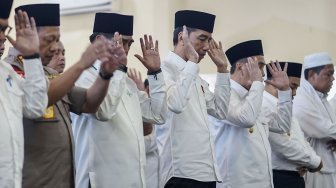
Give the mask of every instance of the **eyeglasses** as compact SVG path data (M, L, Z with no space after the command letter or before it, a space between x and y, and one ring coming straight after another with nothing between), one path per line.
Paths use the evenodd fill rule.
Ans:
M12 27L7 25L8 26L0 26L0 30L5 36L9 35L12 30Z

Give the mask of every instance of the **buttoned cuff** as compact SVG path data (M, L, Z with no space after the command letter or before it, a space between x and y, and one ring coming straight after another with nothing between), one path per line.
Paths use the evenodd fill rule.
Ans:
M155 75L148 75L148 81L150 86L153 87L158 86L156 85L160 85L165 82L164 81L163 73L161 72Z
M122 80L126 74L122 71L118 70L115 70L113 74L113 75L112 79L115 80Z
M318 167L320 165L321 161L321 159L318 155L314 154L311 159L311 164L310 162L311 167L309 168L314 168L314 169Z
M216 85L230 85L230 73L217 73L216 81Z
M191 61L187 61L186 65L185 66L184 71L185 73L195 75L195 76L198 75L199 71L199 67L198 64L195 63Z
M292 100L292 93L290 88L289 90L283 91L278 90L278 102L281 103L287 102Z

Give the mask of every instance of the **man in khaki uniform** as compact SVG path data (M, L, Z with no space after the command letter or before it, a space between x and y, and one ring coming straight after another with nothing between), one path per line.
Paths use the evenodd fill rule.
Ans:
M57 76L57 72L45 66L49 63L54 53L56 45L60 37L59 29L60 21L58 4L34 4L17 7L15 11L22 10L27 11L29 16L35 17L38 29L38 33L40 41L40 51L45 73L50 78L50 83L48 91L48 108L42 117L34 120L24 120L25 153L23 173L23 187L31 188L34 187L74 187L73 146L73 139L69 112L79 113L86 112L90 113L95 112L105 96L109 85L109 79L114 71L117 67L118 58L126 58L125 54L121 47L111 46L107 41L101 41L90 45L82 55L80 61L66 71L61 75ZM91 88L85 89L77 87L73 87L74 83L83 71L94 63L98 58L103 62L99 76ZM25 76L23 71L20 66L20 52L16 51L18 54L12 53L7 59L20 74ZM116 52L115 56L110 51Z

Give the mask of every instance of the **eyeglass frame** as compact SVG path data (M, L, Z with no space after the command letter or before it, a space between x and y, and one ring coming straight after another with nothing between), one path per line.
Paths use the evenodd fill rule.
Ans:
M7 25L5 26L0 26L0 32L3 32L5 36L9 35L13 28L11 26Z

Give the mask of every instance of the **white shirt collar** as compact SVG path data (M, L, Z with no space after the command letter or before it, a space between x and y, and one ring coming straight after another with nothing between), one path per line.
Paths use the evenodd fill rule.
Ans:
M177 67L179 71L183 70L186 64L186 61L178 55L172 51L169 51L167 58L166 57L167 62L172 62L176 67L177 65Z
M248 94L248 90L245 89L245 88L235 81L231 79L230 80L231 84L231 88L235 90L240 96L242 98L243 98Z
M269 92L265 91L264 92L264 97L268 98L273 104L277 104L278 100L275 96L271 95Z
M320 92L316 90L315 90L317 94L320 98L321 99L329 97L328 96L328 94Z

